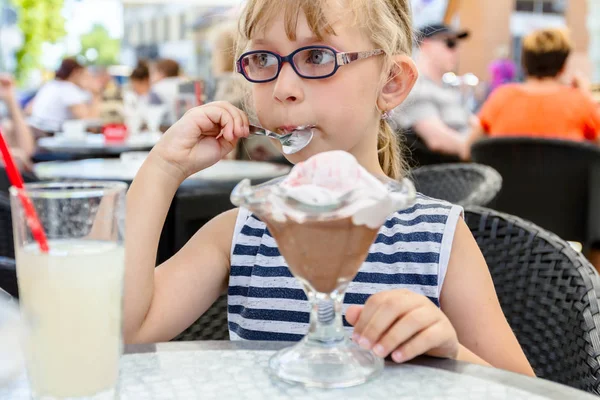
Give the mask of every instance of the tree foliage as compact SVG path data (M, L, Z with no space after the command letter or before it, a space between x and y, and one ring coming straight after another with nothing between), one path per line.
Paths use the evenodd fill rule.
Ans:
M95 24L89 32L80 37L81 43L81 48L80 55L84 56L90 64L105 66L116 64L118 62L120 51L120 43L119 39L111 38L107 29L103 25ZM90 49L95 50L96 57L92 59L88 57Z
M66 35L65 24L65 20L62 14L64 0L11 0L17 10L19 20L18 24L23 36L23 45L15 54L17 65L15 73L20 80L24 80L30 71L40 67L42 52L42 46L44 42L54 43Z

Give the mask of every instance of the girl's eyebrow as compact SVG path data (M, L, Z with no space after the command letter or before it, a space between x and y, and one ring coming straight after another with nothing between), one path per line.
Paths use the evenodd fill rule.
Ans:
M252 39L251 42L254 45L268 45L271 43L268 40L264 39Z
M298 38L293 42L300 47L304 47L304 46L319 42L325 42L325 38L320 39L315 35L302 38ZM260 38L258 39L253 39L252 42L253 45L266 46L273 45L275 44L268 40L269 39Z

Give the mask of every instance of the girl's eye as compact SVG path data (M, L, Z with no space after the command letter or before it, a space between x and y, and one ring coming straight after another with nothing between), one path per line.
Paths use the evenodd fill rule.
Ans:
M330 63L334 61L334 54L330 51L323 49L313 49L307 51L306 59L306 63L320 65Z
M273 55L266 53L259 53L252 55L252 64L253 64L261 68L264 68L272 66L276 64L277 64L277 60Z

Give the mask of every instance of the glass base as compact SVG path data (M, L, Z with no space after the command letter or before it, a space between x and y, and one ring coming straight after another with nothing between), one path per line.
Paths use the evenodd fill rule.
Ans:
M324 388L341 388L355 386L364 383L378 375L383 370L384 360L376 356L370 351L364 350L346 338L342 341L331 344L326 344L310 341L305 337L300 343L280 351L271 358L269 364L270 372L275 376L289 383L299 383L306 386Z

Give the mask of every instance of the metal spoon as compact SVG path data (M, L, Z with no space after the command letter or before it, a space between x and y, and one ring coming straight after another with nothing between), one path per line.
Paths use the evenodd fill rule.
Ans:
M250 125L250 134L258 136L265 136L274 139L279 140L282 146L283 153L287 155L295 154L306 147L312 140L314 135L313 130L314 126L307 125L298 127L291 133L280 135L255 125Z

